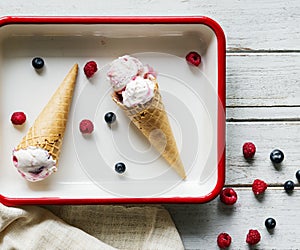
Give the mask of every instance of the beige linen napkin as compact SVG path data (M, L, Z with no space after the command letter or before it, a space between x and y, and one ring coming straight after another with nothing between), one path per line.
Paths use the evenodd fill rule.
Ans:
M46 206L47 209L35 206L25 206L18 208L5 206L0 203L0 249L90 249L146 249L160 249L169 250L184 249L180 237L172 220L168 212L161 206L133 206L95 205L73 206L68 205L62 206Z

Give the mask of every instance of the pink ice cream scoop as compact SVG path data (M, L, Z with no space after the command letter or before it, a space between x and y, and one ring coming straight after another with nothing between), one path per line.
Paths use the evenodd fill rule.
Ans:
M110 65L110 69L108 70L107 75L114 90L115 91L117 92L121 90L135 77L142 74L144 70L144 67L142 63L136 58L126 55L124 56L120 57L112 62Z

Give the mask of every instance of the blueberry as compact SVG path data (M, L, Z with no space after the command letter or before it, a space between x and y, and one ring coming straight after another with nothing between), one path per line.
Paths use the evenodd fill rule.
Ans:
M39 57L34 57L36 58L33 58L32 62L32 66L36 69L40 69L43 68L44 64L44 60L43 59Z
M104 118L106 122L106 123L111 124L116 121L116 116L113 112L109 112L105 114Z
M270 159L273 163L277 164L281 163L284 159L284 155L282 151L278 149L276 149L272 151L270 155Z
M120 162L119 162L115 164L115 171L120 174L124 173L126 169L126 167L124 163Z
M288 182L287 180L284 184L284 188L286 192L290 192L294 190L294 182L290 180Z
M271 218L267 218L265 221L265 225L267 229L274 229L276 225L276 223L275 219Z
M300 171L299 169L296 173L296 177L299 182L300 182Z

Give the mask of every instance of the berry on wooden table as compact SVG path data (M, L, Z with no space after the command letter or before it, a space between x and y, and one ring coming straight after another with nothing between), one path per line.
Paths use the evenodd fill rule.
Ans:
M267 218L265 221L265 225L267 229L274 229L276 225L276 222L274 218Z
M252 229L250 229L246 237L246 242L250 245L254 245L258 243L261 239L261 236L258 230Z
M294 182L290 180L286 181L284 184L284 188L286 192L292 192L294 189Z
M219 248L223 249L229 247L231 243L231 239L232 240L230 235L227 233L220 233L217 238L217 243L219 247Z
M264 193L267 188L267 184L262 180L259 179L255 179L252 185L252 190L255 195L258 195Z
M270 159L273 163L277 164L281 163L284 159L284 155L282 151L278 149L276 149L272 151L270 155Z
M237 194L233 188L225 188L221 191L220 195L220 199L224 204L229 205L234 205L232 204L236 203L237 199Z
M256 150L256 146L251 142L246 142L245 144L244 142L243 149L243 154L245 159L250 159L254 157Z
M300 170L298 170L295 175L298 181L300 182Z

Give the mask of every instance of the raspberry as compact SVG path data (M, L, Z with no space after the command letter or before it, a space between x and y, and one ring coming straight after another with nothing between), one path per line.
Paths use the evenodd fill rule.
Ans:
M222 190L220 194L220 199L224 204L229 205L234 205L232 204L236 203L237 199L237 194L233 188L226 188Z
M201 62L201 57L197 52L193 51L191 52L189 52L186 56L186 58L185 56L187 62L195 66L199 66Z
M25 113L21 112L14 112L11 117L11 122L15 125L21 125L26 121L26 117Z
M255 179L252 185L252 190L255 195L258 195L264 193L264 192L267 188L267 184L263 181L258 179Z
M255 145L251 142L246 142L245 144L244 142L243 149L243 154L245 158L245 159L249 159L254 157L256 150L256 149Z
M85 119L81 121L79 127L81 133L84 134L90 134L92 133L94 129L94 125L93 124L90 120L86 119Z
M84 72L87 78L91 78L97 71L98 70L97 65L98 64L94 61L90 61L86 63L84 67Z
M250 229L248 233L246 238L246 242L250 245L254 245L258 243L260 241L261 237L260 232L259 234L258 230Z
M229 234L225 233L220 233L217 238L217 242L218 246L222 249L229 247L231 243L231 236Z

